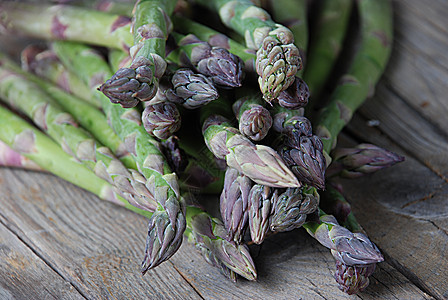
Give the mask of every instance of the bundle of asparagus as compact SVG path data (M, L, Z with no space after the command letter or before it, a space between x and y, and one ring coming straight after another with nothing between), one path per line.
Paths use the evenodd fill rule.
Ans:
M48 41L48 47L29 46L21 52L22 69L4 55L0 55L0 98L8 108L0 106L0 120L3 129L0 134L0 164L51 172L107 200L128 208L149 218L149 228L141 270L143 274L170 258L179 249L184 236L200 250L207 262L216 267L232 281L239 276L255 281L257 273L246 243L260 244L271 234L303 227L318 241L330 250L336 261L335 278L341 290L350 294L359 292L366 288L377 263L383 261L383 256L362 230L341 193L329 181L338 176L356 178L402 161L402 157L373 145L361 145L352 149L335 148L338 134L366 98L384 70L389 56L392 36L391 9L389 0L363 0L357 2L360 25L358 44L349 68L316 120L306 118L309 100L315 106L339 52L347 27L352 1L323 0L318 14L307 14L306 1L265 1L266 7L258 7L248 0L198 0L192 4L171 0L103 1L72 1L71 5L22 3L3 1L0 5L0 26L8 33L30 36ZM222 221L206 213L193 199L192 193L219 193ZM219 15L223 24L199 24L191 12L201 7ZM319 24L308 38L308 15L318 16L309 24ZM16 115L10 108L26 115L35 125ZM303 79L298 76L306 58L307 63ZM224 25L235 31L212 29ZM329 44L337 46L329 53ZM50 157L60 163L51 163Z

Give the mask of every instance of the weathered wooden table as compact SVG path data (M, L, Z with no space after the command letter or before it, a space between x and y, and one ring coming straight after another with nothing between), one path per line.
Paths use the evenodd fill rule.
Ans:
M235 284L226 280L218 271L206 264L193 246L185 243L173 258L142 277L139 270L145 240L147 223L145 219L126 210L101 201L94 196L51 175L4 168L0 172L0 299L95 299L99 298L128 299L232 299L240 298L259 299L345 299L349 298L376 299L411 299L448 298L448 61L448 2L444 0L394 1L396 27L394 51L386 73L377 89L375 97L367 102L357 114L346 131L344 143L370 142L387 148L406 156L406 162L363 179L343 182L356 215L372 240L379 246L387 260L378 267L367 290L358 296L348 296L339 291L333 278L334 264L331 254L301 229L269 238L262 247L252 248L259 275L257 283L240 280ZM380 125L373 127L367 126L368 120L378 120Z

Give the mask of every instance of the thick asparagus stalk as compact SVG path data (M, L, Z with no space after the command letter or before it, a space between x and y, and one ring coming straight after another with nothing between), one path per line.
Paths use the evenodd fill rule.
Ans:
M272 125L273 121L271 115L267 109L262 106L263 101L256 96L248 96L239 99L233 104L232 108L238 120L239 127L239 131L245 136L249 138L254 141L258 141L263 139L268 133Z
M268 0L267 3L270 12L275 21L289 28L294 36L295 44L299 50L302 59L303 65L305 65L306 59L306 52L308 45L308 35L307 4L307 0ZM303 69L298 71L297 76L301 76Z
M271 208L270 229L274 232L278 232L289 231L298 228L303 225L306 219L306 215L315 211L319 204L319 195L316 189L312 187L304 186L300 188L289 188L285 191L274 195L271 200L272 210Z
M158 82L164 73L166 68L165 55L165 46L168 35L172 28L170 17L174 10L177 0L169 0L165 1L157 0L138 0L134 8L131 31L134 37L134 43L130 50L130 54L132 61L129 67L120 69L108 80L100 86L100 90L114 103L118 103L127 108L136 106L139 101L146 101L150 100L155 96L158 86Z
M303 78L307 83L312 94L312 99L317 100L333 68L337 58L341 50L349 21L353 2L352 0L323 0L321 4L319 13L316 17L316 22L310 42L306 68L304 70ZM317 101L312 101L309 110L313 108Z
M364 0L359 2L358 8L362 25L361 32L362 39L360 47L356 54L348 72L343 77L332 95L329 103L324 108L319 115L317 126L317 133L321 138L324 146L324 150L329 153L331 149L335 147L337 140L337 136L342 129L350 120L356 109L362 104L372 91L383 71L390 55L391 49L393 29L391 4L389 0Z
M404 157L387 150L371 144L361 144L353 148L336 148L332 153L333 160L331 164L328 168L326 174L327 177L335 176L339 176L347 178L356 178L391 166L397 163L404 161Z
M172 173L162 153L160 144L144 130L141 124L139 113L134 109L125 109L117 105L112 105L106 97L96 90L98 86L112 72L106 62L88 47L80 44L64 42L57 42L52 46L64 65L80 76L92 89L95 97L99 97L106 115L115 132L125 144L128 150L133 156L142 175L141 181L153 194L158 204L157 210L163 213L163 217L170 220L170 226L166 227L164 223L153 223L163 226L158 233L163 233L172 245L177 245L177 239L183 237L177 233L185 230L185 218L179 196L179 191L176 173ZM153 248L162 251L168 249L168 255L151 253L149 257L145 257L144 268L151 268L162 262L163 258L168 258L178 249L174 247L166 247L165 241L160 248ZM151 256L155 256L160 259L152 259ZM159 219L162 214L157 214Z
M151 216L150 212L139 209L129 204L127 200L118 195L111 184L95 175L94 173L83 165L73 160L71 155L62 150L59 145L46 135L4 107L0 106L0 137L1 140L12 148L17 153L33 161L42 168L82 188L95 194L100 198L125 207L133 211L137 211L141 214L147 216Z
M215 156L222 159L225 158L228 165L237 170L248 177L256 183L274 187L298 187L300 184L295 176L286 166L278 154L272 148L262 145L254 145L251 141L240 134L236 128L231 127L227 119L221 116L216 115L212 115L205 120L203 127L203 134L207 146Z
M0 19L0 25L8 31L17 34L22 34L38 38L49 40L66 40L77 41L102 46L120 49L128 51L133 44L132 35L129 34L131 21L128 17L120 16L74 6L24 3L5 1L0 2L0 11L2 11L2 16Z
M236 31L246 39L246 44L249 48L257 50L256 69L259 79L259 84L265 100L269 102L277 98L280 92L288 88L293 82L297 71L301 69L301 60L299 51L294 44L294 37L289 29L272 21L270 15L264 10L256 6L249 0L238 0L234 1L226 0L196 0L196 1L213 9L218 12L223 23Z
M211 78L214 83L219 86L230 87L239 87L242 85L243 73L243 61L237 56L229 52L227 49L218 47L213 47L209 44L201 40L191 33L185 36L177 33L172 33L172 35L175 39L179 49L173 52L168 55L167 59L184 66L192 66L200 73Z
M5 143L0 140L0 166L18 168L35 171L42 171L43 169L33 161L17 152L10 147Z
M238 243L241 243L246 227L248 220L248 209L249 211L248 200L249 194L252 184L251 180L247 177L239 173L236 169L228 168L225 174L224 186L220 198L220 210L223 222L228 233L228 240L233 240Z

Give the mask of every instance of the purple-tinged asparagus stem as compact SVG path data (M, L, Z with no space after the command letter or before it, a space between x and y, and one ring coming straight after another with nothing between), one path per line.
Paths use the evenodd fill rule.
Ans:
M179 47L180 54L176 51L169 55L167 59L171 60L184 66L192 66L200 73L211 78L216 85L224 87L240 87L244 76L243 69L243 61L237 56L231 53L226 49L218 47L213 47L206 42L199 39L194 34L189 34L185 36L173 33Z
M278 190L262 185L256 184L251 188L249 196L249 227L252 240L255 244L261 244L264 240L266 236L269 231L269 222L271 211L271 197L273 197L277 194Z
M238 120L239 126L239 131L245 136L249 138L254 141L258 141L264 138L267 134L272 125L273 121L271 116L268 110L262 106L263 102L262 100L255 96L247 96L249 97L244 97L238 100L233 104L232 108Z
M308 103L308 99L310 95L308 87L304 80L296 76L294 83L289 87L285 90L280 93L277 99L279 105L285 108L290 109L297 109L305 107Z
M241 243L248 220L248 200L249 194L252 184L251 180L247 177L241 174L235 169L231 168L227 168L224 181L224 186L220 198L220 209L223 222L228 233L228 240L233 240L238 243Z
M207 146L214 155L219 158L225 158L229 167L233 167L243 174L247 176L256 183L274 187L299 187L300 183L288 167L284 163L278 154L272 148L262 145L254 145L251 141L240 134L239 131L231 126L226 118L216 115L211 115L203 122L203 133Z
M326 177L339 176L346 178L357 178L362 176L394 165L397 163L404 161L405 158L395 153L371 144L361 144L353 148L336 148L332 153L333 160L326 172Z
M4 142L0 141L0 166L19 168L36 171L43 171L43 169L33 161L17 152L10 147Z
M171 79L172 88L166 90L165 94L168 101L182 104L186 109L195 109L204 105L218 98L218 92L211 79L201 74L197 74L189 69L181 68L183 69L176 70Z
M359 266L350 266L336 260L336 271L334 275L335 280L338 284L339 289L346 293L350 295L358 293L364 291L369 284L369 277L375 271L376 263Z
M325 177L326 161L323 152L323 146L321 140L315 135L308 136L302 135L300 131L294 129L286 134L286 137L282 146L279 151L279 153L284 160L287 166L292 170L299 180L299 181L321 189L325 189Z
M327 215L323 211L319 211L319 218L315 220L311 219L306 222L303 226L308 232L312 236L324 246L330 249L334 258L342 263L350 266L369 265L375 263L382 262L384 259L381 253L374 243L370 241L368 237L361 233L353 233L344 227L339 225L335 218L331 215Z
M180 148L179 144L178 137L171 135L168 139L161 141L162 151L168 162L172 170L177 174L181 174L186 168L189 160L184 150Z
M142 119L143 125L146 131L150 134L160 139L166 139L170 137L173 133L179 130L181 123L181 118L180 113L174 103L166 102L147 106L144 110L142 115Z
M299 188L289 188L282 193L277 194L272 197L271 202L272 207L271 211L270 226L271 231L276 232L290 231L303 225L306 220L306 215L315 211L319 204L319 195L315 188L306 186Z

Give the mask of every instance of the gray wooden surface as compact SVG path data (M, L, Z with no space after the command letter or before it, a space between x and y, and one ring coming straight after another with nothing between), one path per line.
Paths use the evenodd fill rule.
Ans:
M448 61L447 57L448 43L448 2L444 0L398 0L394 2L396 27L394 50L391 61L374 97L363 106L348 127L340 142L346 144L370 142L407 156L404 163L365 178L342 182L357 217L371 238L385 255L386 261L378 266L366 291L356 296L349 296L339 291L333 278L334 264L331 254L302 230L277 235L270 238L261 246L251 248L259 276L257 283L240 280L236 283L229 282L216 270L205 263L199 253L190 244L184 243L179 251L168 261L142 277L139 272L146 233L147 223L145 219L126 210L101 201L94 196L51 175L6 168L0 169L0 299L243 299L448 299L448 289ZM373 127L367 126L369 120L377 120L380 125Z

